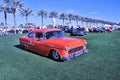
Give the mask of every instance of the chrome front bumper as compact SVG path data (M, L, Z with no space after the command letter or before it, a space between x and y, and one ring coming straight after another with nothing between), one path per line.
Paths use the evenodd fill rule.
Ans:
M69 60L76 57L86 53L89 51L87 49L83 51L75 54L71 54L70 56L66 57L61 57L61 60Z

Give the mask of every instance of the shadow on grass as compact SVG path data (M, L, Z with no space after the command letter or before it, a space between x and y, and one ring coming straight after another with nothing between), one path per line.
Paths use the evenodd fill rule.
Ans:
M13 46L22 50L27 51L36 55L44 57L52 60L58 62L65 62L61 60L58 60L60 61L52 59L50 56L47 56L47 57L37 53L29 50L26 50L25 47L19 44L17 45L15 45Z
M21 49L25 51L26 51L24 47L25 46L23 46L19 44L18 45L14 45L14 47Z

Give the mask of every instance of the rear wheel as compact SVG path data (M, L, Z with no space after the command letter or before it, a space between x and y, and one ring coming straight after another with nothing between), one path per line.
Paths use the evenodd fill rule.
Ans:
M23 45L23 49L26 50L28 50L27 46Z

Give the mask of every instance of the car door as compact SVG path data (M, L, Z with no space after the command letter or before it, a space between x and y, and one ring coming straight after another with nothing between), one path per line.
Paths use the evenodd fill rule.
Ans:
M28 44L28 49L32 51L34 51L34 46L35 46L34 42L35 38L35 33L34 32L30 32L27 37L26 43Z
M47 56L49 49L49 47L47 43L45 42L48 40L44 39L44 37L42 33L35 33L35 39L32 40L32 44L34 44L34 45L33 49L36 50L34 51L42 55Z
M47 56L49 52L51 47L48 43L48 40L40 40L39 45L39 51L40 51L42 55Z

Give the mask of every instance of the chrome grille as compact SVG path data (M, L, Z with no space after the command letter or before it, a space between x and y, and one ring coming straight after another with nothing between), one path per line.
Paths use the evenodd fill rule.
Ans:
M69 54L74 53L83 49L83 46L80 46L69 50L68 52Z

